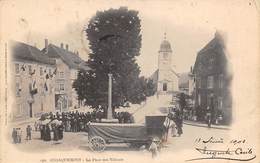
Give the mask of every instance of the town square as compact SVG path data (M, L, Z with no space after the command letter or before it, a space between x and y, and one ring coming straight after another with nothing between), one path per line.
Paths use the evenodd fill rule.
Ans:
M93 1L80 1L45 3L40 0L26 4L19 3L15 5L6 3L6 10L17 11L9 21L11 31L4 34L8 38L3 44L6 63L5 80L0 81L5 83L5 102L3 116L5 156L12 162L17 158L11 156L14 151L22 154L16 157L26 162L27 157L35 156L34 160L42 163L49 162L132 162L136 157L153 162L167 162L166 160L175 162L238 161L248 161L255 160L256 156L255 143L248 138L255 132L246 126L257 126L254 121L258 115L251 111L250 105L254 99L250 97L249 87L240 86L243 79L239 76L248 69L240 70L235 61L243 63L243 59L236 57L236 49L229 48L237 43L233 28L230 17L224 17L229 13L229 8L221 4L232 5L227 2L223 2L215 6L208 2L200 2L206 5L191 1L183 2L136 1L132 3L118 0L118 3L97 3ZM238 20L234 19L234 23L238 24ZM242 106L245 114L241 113ZM243 89L243 96L239 94ZM244 100L249 102L240 104ZM246 118L249 113L252 117ZM236 47L244 47L240 44ZM246 51L242 52L249 55ZM239 69L241 74L237 73Z
M54 145L60 148L68 146L72 143L73 147L80 148L82 144L89 143L88 148L93 151L105 151L108 145L122 143L136 150L144 149L151 152L153 157L157 156L158 152L171 145L171 140L176 138L176 143L195 128L223 133L228 132L232 114L231 96L229 88L232 77L228 70L228 62L225 52L223 33L217 31L213 34L213 38L198 52L195 62L185 74L177 72L176 60L174 48L167 37L167 32L163 34L161 42L158 46L158 68L148 77L140 76L140 69L134 58L139 55L138 51L141 47L140 20L136 11L122 7L97 13L90 21L85 31L89 40L90 48L93 52L89 54L89 61L84 61L80 56L79 52L71 50L69 45L62 43L58 45L50 43L48 39L44 39L44 48L40 49L35 46L15 41L10 41L10 49L12 54L15 93L16 97L16 104L10 116L14 124L11 136L14 144L25 144L28 148L37 144L45 148ZM71 137L74 141L70 142Z

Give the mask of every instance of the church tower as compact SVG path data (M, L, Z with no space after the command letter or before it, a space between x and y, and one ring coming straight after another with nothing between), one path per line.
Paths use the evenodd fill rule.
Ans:
M164 38L160 46L158 57L158 72L157 91L159 93L168 93L178 91L178 74L173 70L172 65L172 59L173 53L170 42L166 39L166 32L164 35Z
M164 39L161 44L160 47L158 58L158 65L159 71L167 71L171 69L172 61L172 53L171 44L166 39L166 32L164 35Z

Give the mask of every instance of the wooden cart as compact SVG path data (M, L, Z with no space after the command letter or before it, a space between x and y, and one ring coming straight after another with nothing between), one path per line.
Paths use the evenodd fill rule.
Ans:
M129 124L121 124L115 123L117 124L105 123L91 123L87 126L89 127L88 136L90 147L93 151L102 151L106 148L106 144L115 143L127 143L131 145L129 146L136 147L140 147L143 145L149 145L151 139L157 139L159 143L164 134L164 128L163 123L165 119L166 116L146 116L145 124L135 124L137 123Z

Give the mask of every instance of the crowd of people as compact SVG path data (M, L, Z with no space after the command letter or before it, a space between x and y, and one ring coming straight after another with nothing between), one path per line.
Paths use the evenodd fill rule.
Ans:
M39 120L35 122L34 127L35 127L35 131L40 131L41 139L45 141L49 141L52 140L56 141L64 139L63 138L63 131L68 132L79 132L83 131L87 132L88 130L88 123L91 122L99 123L104 117L105 119L105 115L103 111L99 110L100 111L86 112L87 113L75 111L76 112L61 112L63 113L56 112L56 114L52 113L53 112L42 114ZM115 112L113 117L118 119L119 123L134 123L133 117L130 113L126 112ZM51 138L51 132L53 132L53 138Z
M51 112L42 114L38 121L34 123L35 131L40 131L40 138L44 141L58 141L63 139L63 132L88 132L88 123L91 122L97 123L101 122L103 118L106 118L104 111L98 110L100 111L86 112L80 112L76 111L70 112L61 112L63 113L56 112L55 114ZM165 125L165 135L164 140L167 141L169 131L171 132L171 136L179 136L183 133L182 129L183 117L179 109L172 109L165 120L164 127ZM126 112L114 112L113 117L118 119L118 123L134 123L133 117L130 113ZM21 128L14 128L12 135L14 143L21 143ZM26 134L27 132L26 139L31 141L32 135L31 136L32 128L29 124L26 128ZM154 151L152 148L148 150Z
M12 135L13 143L16 144L21 143L22 137L22 132L21 128L13 128Z
M51 122L48 124L43 124L39 126L40 128L40 138L45 141L49 141L53 140L55 141L62 140L63 138L63 125L60 123L51 123ZM53 132L53 138L50 136L52 135L51 132Z
M61 113L57 112L55 113L51 112L42 114L39 120L35 121L34 126L35 131L40 131L40 139L44 140L45 141L49 141L53 140L55 141L62 140L63 138L63 132L79 132L83 131L87 132L88 130L88 123L91 122L96 123L100 123L103 118L106 118L104 112L100 110L96 111L91 112L81 112L77 111L63 112ZM114 112L114 113L113 117L117 119L119 123L134 123L134 119L132 115L130 113L126 112ZM16 144L21 143L22 139L22 129L20 128L13 128L12 135L13 142ZM31 140L32 138L32 128L29 124L25 129L26 133L26 140Z
M22 142L22 130L19 126L19 128L13 128L12 135L13 142L14 144L18 144ZM32 127L29 125L27 125L26 130L26 140L31 140L32 136L31 131L32 133Z
M74 111L76 112L61 112L63 113L56 112L56 114L51 113L53 112L43 114L38 122L36 122L35 123L35 130L38 131L40 126L44 126L40 123L41 122L47 119L51 121L55 120L55 119L61 122L61 126L62 126L65 132L76 132L87 131L88 128L87 125L90 122L100 123L103 118L106 118L104 112L100 110L99 111L87 112L86 113L82 112ZM118 119L119 123L134 123L134 121L133 117L130 113L126 112L115 112L114 114L114 118ZM49 130L47 126L47 131Z

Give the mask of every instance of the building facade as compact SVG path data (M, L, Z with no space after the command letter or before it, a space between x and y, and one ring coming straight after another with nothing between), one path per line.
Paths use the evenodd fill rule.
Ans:
M179 92L185 93L186 95L193 96L194 94L195 84L195 80L192 70L192 66L190 72L186 73L179 74L180 78L179 76Z
M35 47L20 42L10 41L10 46L12 53L12 58L11 71L13 81L12 85L14 96L11 114L11 119L16 120L22 120L28 118L37 117L46 112L53 111L54 105L54 83L55 79L51 76L55 69L55 61L45 56L40 50Z
M152 74L151 79L153 80L157 87L157 93L160 94L172 93L178 91L178 79L179 77L174 67L175 67L173 63L173 56L170 42L166 40L166 37L165 37L160 46L159 54L158 55L158 69Z
M12 87L14 95L13 103L10 118L15 121L18 120L23 120L29 118L38 117L42 114L48 112L67 111L79 107L81 103L78 99L77 94L74 88L72 88L73 83L77 78L78 70L89 70L89 68L84 61L80 58L78 53L73 53L68 50L68 44L64 50L63 46L59 47L52 44L48 44L48 40L45 40L45 47L42 51L33 46L23 43L15 41L10 41L10 48L12 52L11 68L13 81L12 83Z
M55 92L55 107L56 111L67 111L73 109L79 108L82 102L78 100L78 97L76 92L74 88L72 87L73 83L77 78L78 72L80 70L84 70L88 72L89 68L86 64L79 56L78 52L75 53L70 51L68 45L66 45L64 49L64 43L61 43L60 47L57 46L52 44L48 44L48 40L45 40L45 47L42 51L44 54L50 58L54 59L56 61L56 65Z
M229 70L227 57L225 53L225 48L223 38L217 31L214 37L203 49L198 52L195 63L193 73L195 77L195 106L197 115L199 120L204 120L206 112L210 111L214 123L218 117L222 117L222 123L227 124L231 123L232 113L232 101L230 89L231 78L231 74Z

